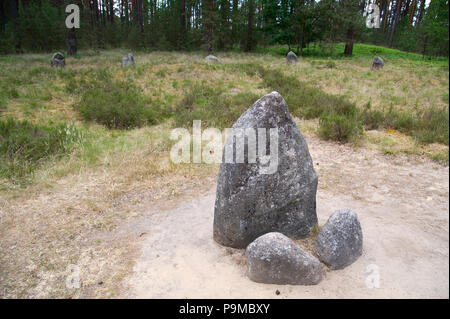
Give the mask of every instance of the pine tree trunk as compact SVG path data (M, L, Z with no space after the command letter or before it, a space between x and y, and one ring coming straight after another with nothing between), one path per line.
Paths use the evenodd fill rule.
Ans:
M399 19L401 11L402 4L402 0L397 0L396 7L394 15L390 33L389 35L388 46L391 47L392 47L393 40L396 29Z
M129 23L129 0L125 0L125 4L124 8L125 12L125 19L127 26Z
M186 2L185 0L181 0L179 1L180 5L180 43L179 47L180 49L184 49L186 45Z
M203 0L202 3L202 19L203 21L202 26L204 34L205 50L206 52L211 53L212 53L213 49L213 19L214 1L212 0Z
M417 17L417 24L419 24L421 22L424 15L425 6L426 0L421 0L419 8L419 11Z
M347 31L347 37L344 51L344 55L347 56L352 56L353 48L353 44L354 30L353 25L350 25L350 26Z
M254 0L248 0L248 19L247 32L247 36L246 51L251 51L253 50L253 46L254 20Z
M232 37L233 45L236 44L238 44L239 40L238 42L238 0L233 0L232 15Z
M0 4L0 32L4 31L5 30L6 20L6 15L5 11L6 7L6 3L2 1Z
M76 30L77 29L73 28L69 30L68 30L66 38L67 51L67 55L70 56L74 56L77 52L77 45Z
M109 3L109 7L110 23L113 24L114 24L114 0L110 0Z

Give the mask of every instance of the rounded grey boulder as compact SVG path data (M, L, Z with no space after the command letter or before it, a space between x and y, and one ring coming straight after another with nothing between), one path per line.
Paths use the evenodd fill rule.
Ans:
M356 213L349 209L337 210L332 214L326 223L322 228L315 242L315 250L320 260L332 269L342 269L356 261L362 254L363 236L361 226Z
M384 62L380 57L376 56L375 56L372 61L371 69L381 70L383 68L384 64Z
M222 163L219 170L213 225L214 240L220 244L236 248L244 248L257 237L269 232L280 232L292 238L299 238L306 237L317 223L316 206L316 194L318 180L306 142L289 112L286 102L277 91L266 95L254 103L247 111L243 113L233 126L232 131L253 129L256 134L256 140L263 139L263 144L258 146L258 152L270 153L269 161L263 161L260 156L256 162L245 161L241 163L237 162L227 163L226 158L226 149L249 151L249 137L245 136L240 138L236 135L229 134L225 143ZM278 140L271 145L270 141L275 134ZM266 132L265 139L259 137L260 131ZM272 168L271 172L265 171L267 167ZM236 142L245 138L245 143ZM272 128L273 136L268 128Z
M287 64L296 63L298 62L298 58L296 54L294 52L290 51L287 55Z
M208 55L205 59L207 62L214 63L218 63L220 62L218 58L217 57L212 55Z
M65 67L65 58L61 53L57 52L58 53L54 53L51 59L51 67L55 67L57 68L59 67L64 69Z
M264 235L258 238L249 245L246 250L248 273L248 277L253 281L261 283L274 284L313 285L318 284L322 278L322 267L318 259L305 251L297 244L287 237L280 233L272 232Z
M122 68L130 66L134 66L135 64L134 57L132 53L130 53L125 56L125 57L122 58Z

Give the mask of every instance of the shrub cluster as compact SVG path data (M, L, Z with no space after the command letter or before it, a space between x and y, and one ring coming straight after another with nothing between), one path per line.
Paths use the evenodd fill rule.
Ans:
M87 80L83 76L79 79L72 77L67 78L66 90L70 93L81 94L81 99L74 106L84 120L97 122L111 129L129 129L157 123L160 119L166 115L167 110L150 98L144 95L141 89L130 80L118 80L114 79L110 71L103 69L92 72Z
M0 178L15 179L20 179L30 173L37 167L51 157L61 156L70 152L76 143L80 142L82 138L82 133L72 125L64 124L58 124L53 126L37 125L31 123L27 121L18 121L10 118L5 120L0 120Z

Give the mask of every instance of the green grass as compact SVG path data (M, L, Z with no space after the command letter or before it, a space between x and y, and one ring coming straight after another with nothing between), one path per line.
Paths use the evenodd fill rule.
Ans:
M163 118L168 113L166 109L159 100L153 100L142 93L142 89L133 83L132 79L122 80L115 79L110 71L106 69L100 69L91 72L87 80L82 77L79 81L72 77L67 78L66 90L70 93L80 94L82 99L73 106L79 113L82 119L99 123L110 129L132 129L132 128L155 124Z
M279 92L285 99L289 107L290 113L302 118L309 119L320 118L320 126L319 133L323 138L345 142L353 139L360 135L362 127L357 108L355 104L347 100L345 97L328 94L317 88L312 87L306 83L300 81L294 76L286 75L279 70L265 68L260 65L252 64L245 64L241 65L234 65L233 68L242 70L251 76L259 75L263 80L263 85L271 90Z
M442 109L432 108L422 111L406 112L408 111L395 110L391 107L388 111L371 110L369 105L360 113L366 129L395 129L405 134L415 137L419 142L426 143L441 143L449 146L449 111L448 107Z
M65 124L49 125L36 125L26 121L19 121L9 118L10 119L0 121L0 179L6 178L14 181L19 184L23 183L26 177L49 158L61 156L69 153L76 144L80 142L82 138L82 133L72 125Z
M342 142L346 142L354 140L360 136L362 132L362 126L361 122L356 114L352 116L340 114L336 112L332 112L330 113L325 113L320 116L319 125L319 134L323 139L328 140L332 140Z
M405 60L423 63L429 63L446 66L448 71L449 59L445 57L427 57L423 58L420 54L403 51L374 45L359 43L355 43L353 49L353 54L352 58L371 58L376 55L388 60ZM308 48L304 48L303 55L305 58L314 57L330 57L334 59L341 58L348 58L343 55L345 44L343 43L337 43L334 47L333 53L324 50L318 45L314 46L312 43ZM268 53L279 56L286 56L289 50L287 46L277 45L279 46L275 46L264 48L258 48L257 52L264 53Z
M344 142L353 140L361 134L363 126L367 129L384 129L393 128L405 134L412 136L422 143L437 143L449 144L449 115L448 106L442 109L432 108L421 112L417 111L411 112L395 110L391 107L388 111L370 110L370 102L363 111L345 97L328 94L317 88L312 87L307 83L301 82L294 76L285 74L279 70L266 68L257 64L237 64L229 66L235 70L241 70L251 76L260 76L263 80L263 85L271 90L276 90L285 98L291 113L299 117L307 119L319 118L319 135L324 138Z
M192 120L202 120L202 124L206 127L211 127L224 128L231 127L243 112L259 99L259 96L251 93L239 93L235 95L230 95L223 87L214 87L210 86L205 82L191 85L181 101L175 108L173 116L175 126L192 127Z
M302 63L296 68L279 67L287 51L286 45L259 50L265 54L249 54L223 53L224 64L203 64L203 55L180 55L169 53L142 55L135 69L120 70L120 59L123 52L106 51L99 54L80 53L81 58L73 59L66 70L56 70L49 67L49 59L38 56L14 56L0 57L0 115L6 123L6 117L31 120L26 124L3 124L0 178L20 179L25 177L51 158L70 153L77 141L69 142L71 138L57 135L54 130L62 124L37 125L32 123L46 123L48 117L56 122L76 122L77 118L86 123L98 123L106 128L78 123L91 141L83 143L85 157L78 161L95 162L100 144L112 140L115 134L132 134L135 127L150 126L173 118L168 124L177 127L192 127L192 120L202 120L204 127L230 128L238 117L265 93L276 90L285 98L292 114L303 119L319 119L318 133L322 138L343 142L354 141L361 136L363 129L394 129L412 137L422 145L436 142L449 145L448 94L445 89L448 84L448 59L423 60L420 55L369 45L355 44L353 58L342 57L343 45L338 43L333 55L329 56L318 46L305 50L305 59L308 63ZM365 65L374 55L379 55L391 62L397 72L395 76L386 77L383 72L367 72L367 77L374 79L373 87L382 80L395 87L391 90L384 87L380 96L372 96L376 109L358 102L352 94L356 86L350 72L336 78L343 87L327 91L345 93L346 95L331 94L322 90L324 79L332 78L350 64ZM407 77L402 75L403 71L422 76L417 82L437 81L438 89L426 86L419 87L421 96L411 97L401 93L412 90ZM61 145L57 140L66 141L59 150L48 147L45 152L38 151L46 142ZM445 161L449 154L429 155L436 161ZM436 95L441 104L430 108L426 101L436 102ZM298 72L312 71L316 77L306 77ZM26 150L37 148L35 158ZM5 149L6 142L12 147L9 151ZM24 148L13 148L23 142ZM393 105L386 110L382 105Z

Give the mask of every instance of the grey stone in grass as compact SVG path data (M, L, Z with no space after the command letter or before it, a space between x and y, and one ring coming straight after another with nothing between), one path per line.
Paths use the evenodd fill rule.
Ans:
M248 271L248 277L253 281L261 283L274 284L313 285L318 284L322 278L322 267L318 259L311 255L290 239L284 235L277 232L272 232L259 237L248 246L246 250L246 254Z
M296 63L298 62L298 58L296 54L294 52L290 51L287 55L287 64Z
M216 56L212 55L209 55L204 59L208 62L215 63L219 63L220 61Z
M57 68L59 67L64 69L65 67L65 57L61 54L63 53L58 52L56 53L54 53L51 59L51 67L55 67Z
M372 61L371 69L379 70L383 69L384 65L384 63L383 59L377 56L375 56Z
M356 213L349 209L343 209L337 211L332 214L326 223L322 228L315 242L315 250L320 260L332 269L342 269L356 261L362 254L363 236L361 226Z
M216 56L212 55L208 55L205 59L207 62L214 63L218 63L220 62L218 58Z
M134 66L135 64L135 62L134 57L132 53L128 53L125 57L122 58L122 68L130 66Z
M232 128L237 129L253 128L258 135L258 128L276 128L278 133L278 161L275 170L272 174L263 173L263 169L269 165L258 160L254 163L250 163L246 160L242 163L225 163L225 150L229 148L236 149L236 139L229 135L225 144L223 158L219 171L215 206L213 231L215 241L223 245L238 248L244 248L257 237L269 232L280 232L292 238L299 238L306 237L317 223L316 206L316 194L318 180L306 142L289 112L286 102L277 91L266 95L257 101L245 112L241 115ZM248 140L245 139L244 150L248 150ZM267 153L271 145L266 141L265 145Z

